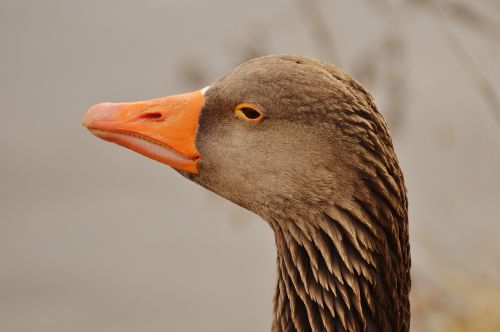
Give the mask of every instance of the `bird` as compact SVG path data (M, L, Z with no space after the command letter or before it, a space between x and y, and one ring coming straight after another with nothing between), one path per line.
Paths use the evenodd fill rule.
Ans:
M277 277L274 299L271 332L338 331L410 331L410 257L407 191L388 127L371 94L355 79L335 65L308 57L292 55L269 55L248 60L203 89L146 101L126 103L101 103L90 108L84 115L83 125L99 138L115 143L170 166L183 176L228 200L259 215L269 225L275 236Z

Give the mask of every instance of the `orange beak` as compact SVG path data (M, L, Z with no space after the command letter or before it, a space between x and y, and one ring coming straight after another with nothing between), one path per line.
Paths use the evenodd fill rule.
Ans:
M83 123L93 134L105 140L113 142L130 149L150 158L166 164L176 169L198 174L198 164L200 157L195 144L199 116L205 99L201 89L194 92L145 101L128 103L101 103L90 108L84 116Z

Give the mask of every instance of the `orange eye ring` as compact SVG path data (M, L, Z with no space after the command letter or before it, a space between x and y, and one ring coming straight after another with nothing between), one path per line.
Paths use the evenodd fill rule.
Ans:
M235 111L235 115L240 118L250 123L258 123L262 121L264 117L264 114L257 105L249 103L241 103L236 106Z

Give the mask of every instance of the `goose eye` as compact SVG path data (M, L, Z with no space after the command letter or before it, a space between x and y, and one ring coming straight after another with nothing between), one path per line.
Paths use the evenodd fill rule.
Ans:
M255 123L261 122L264 117L264 113L255 105L246 103L242 103L242 104L237 105L235 109L235 115L240 118L248 122Z

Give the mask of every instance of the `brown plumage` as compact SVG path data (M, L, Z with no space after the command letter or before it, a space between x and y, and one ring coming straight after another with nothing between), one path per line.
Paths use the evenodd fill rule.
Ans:
M181 174L222 196L256 213L268 222L275 234L277 253L277 280L272 327L272 331L409 331L410 253L409 249L406 189L387 127L370 94L356 81L337 67L320 61L298 56L268 56L248 61L214 83L206 91L196 131L196 147L200 157L195 172L176 167ZM257 123L234 117L233 109L242 103L253 105L263 113L263 120Z

